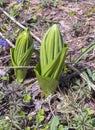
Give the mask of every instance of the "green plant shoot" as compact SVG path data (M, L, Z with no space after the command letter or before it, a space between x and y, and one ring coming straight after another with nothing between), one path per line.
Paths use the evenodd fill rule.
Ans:
M17 66L28 66L30 63L31 55L33 51L33 42L32 38L28 29L25 29L18 37L16 41L16 43L15 48L11 48L10 51L11 58L12 64L14 67ZM17 81L18 82L20 83L24 81L22 80L24 80L27 73L27 69L25 68L26 69L20 68L15 68L14 71Z
M38 79L38 81L40 85L40 86L46 95L48 95L55 92L56 89L58 85L58 79L62 70L64 66L64 62L66 57L66 53L68 49L68 45L63 43L62 37L58 27L55 23L52 27L50 27L43 38L41 45L40 52L40 63L36 65L35 72Z

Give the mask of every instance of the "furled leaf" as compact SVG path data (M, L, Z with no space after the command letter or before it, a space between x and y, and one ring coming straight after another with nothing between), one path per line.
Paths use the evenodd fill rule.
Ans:
M53 60L51 60L53 61L49 63L44 69L44 73L42 75L46 77L48 76L55 79L58 79L59 76L61 71L62 71L63 65L64 67L64 61L66 56L67 48L68 50L68 46L66 43L65 46L62 50L58 55L59 56L55 56L57 57Z
M40 62L36 67L34 70L38 79L38 81L40 85L40 86L46 95L48 95L55 92L56 89L58 85L58 80L62 70L64 66L64 62L66 57L66 53L68 49L68 45L63 43L63 40L61 34L57 25L55 23L51 28L50 27L43 38L41 45L40 54Z
M30 64L31 56L31 55L33 51L33 41L30 34L28 29L25 29L18 37L16 41L16 44L15 48L11 48L10 51L11 59L13 67L14 66L28 66ZM26 69L20 68L14 68L14 70L17 82L23 82L23 81L25 78L27 73L27 69L25 68Z

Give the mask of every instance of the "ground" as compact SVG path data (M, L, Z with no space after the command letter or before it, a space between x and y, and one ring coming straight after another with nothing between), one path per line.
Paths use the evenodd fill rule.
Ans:
M0 5L0 36L0 40L8 39L14 46L16 41L17 36L23 31L22 27L17 25L11 18L12 17L22 25L29 28L32 33L36 36L33 40L36 47L39 49L41 43L38 41L42 41L44 35L48 28L54 24L58 24L63 38L63 41L69 45L69 49L66 58L66 72L61 75L59 82L59 87L55 93L46 98L39 85L35 76L33 69L29 69L27 76L24 82L20 85L16 85L13 69L5 68L3 66L9 66L11 62L10 55L10 48L13 46L4 46L0 45L0 63L1 69L0 76L3 72L1 70L9 72L5 73L8 74L7 79L7 83L3 76L1 76L0 85L0 130L19 130L17 129L26 130L87 130L95 130L95 92L91 86L94 86L95 78L95 51L94 49L84 55L80 62L78 62L74 69L69 64L73 63L76 58L89 46L94 43L95 37L95 1L93 0L42 0L38 0L32 1L26 0L21 4L14 0L7 0L3 1L1 0ZM34 52L31 60L31 64L34 68L39 59L38 54L36 57ZM10 18L5 15L4 10L9 14ZM4 34L3 39L1 34Z

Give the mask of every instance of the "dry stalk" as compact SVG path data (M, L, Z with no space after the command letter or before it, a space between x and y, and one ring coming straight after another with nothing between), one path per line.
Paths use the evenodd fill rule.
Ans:
M20 27L23 29L27 28L20 23L14 18L11 16L5 11L4 10L4 9L0 7L0 11L2 12L15 23ZM35 34L30 31L30 33L33 38L40 43L41 43L41 41Z
M0 69L27 69L25 68L29 69L34 68L34 66L0 66Z

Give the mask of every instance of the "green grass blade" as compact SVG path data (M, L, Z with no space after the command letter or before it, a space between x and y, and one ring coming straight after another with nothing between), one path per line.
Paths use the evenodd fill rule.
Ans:
M82 51L84 52L80 54L75 60L74 62L73 60L73 66L80 61L83 57L84 56L89 52L95 48L95 40L94 43L90 45L87 49L84 50L86 51Z

